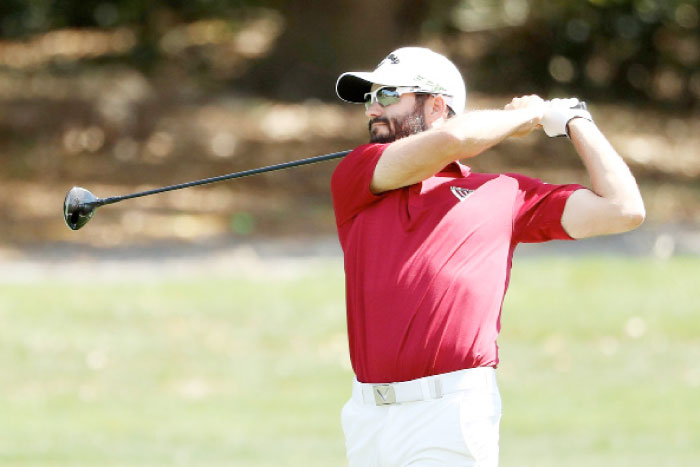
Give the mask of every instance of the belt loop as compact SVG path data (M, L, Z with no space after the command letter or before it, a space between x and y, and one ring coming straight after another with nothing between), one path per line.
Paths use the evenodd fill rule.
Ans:
M430 382L431 382L429 378L421 378L419 380L422 398L422 400L428 400L432 398L431 387Z
M440 399L442 396L442 386L440 376L433 376L421 380L421 386L423 391L423 395L425 400L432 399Z
M435 396L434 394L435 399L438 399L442 398L443 394L442 389L442 382L440 378L436 377L434 380L434 386Z

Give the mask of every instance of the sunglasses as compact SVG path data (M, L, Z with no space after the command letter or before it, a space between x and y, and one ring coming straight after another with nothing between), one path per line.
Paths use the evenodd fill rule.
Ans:
M374 102L378 102L380 106L385 107L399 102L400 98L403 94L415 92L416 93L420 92L420 88L413 86L409 87L382 87L370 92L364 94L364 103L367 110Z

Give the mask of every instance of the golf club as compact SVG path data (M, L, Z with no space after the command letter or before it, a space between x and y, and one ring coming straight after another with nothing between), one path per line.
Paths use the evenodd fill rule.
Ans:
M63 206L64 218L67 226L73 230L77 230L84 226L93 216L97 208L104 205L113 204L125 200L196 186L214 183L257 174L325 161L344 157L352 151L347 150L339 152L293 161L273 165L224 175L159 188L126 195L104 198L98 198L89 191L81 187L73 187L66 195Z

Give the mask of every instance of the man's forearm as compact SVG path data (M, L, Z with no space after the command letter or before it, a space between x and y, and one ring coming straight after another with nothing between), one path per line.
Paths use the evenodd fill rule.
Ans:
M562 217L562 223L569 234L576 238L628 231L640 225L644 219L645 213L643 201L635 179L629 168L594 123L584 119L577 118L570 121L569 126L570 137L588 172L591 182L591 193L575 193L570 197Z
M530 132L537 126L542 115L542 108L537 106L512 110L487 110L470 112L460 117L447 121L444 126L445 130L449 132L459 141L458 154L453 155L453 160L473 157L511 136L517 136L524 135Z
M511 136L529 133L538 124L542 111L538 108L524 108L515 110L494 110L472 111L449 120L442 125L421 133L394 142L386 150L376 168L373 183L373 191L379 192L410 185L421 181L435 174L447 164L456 160L473 157Z
M591 180L592 190L596 194L613 202L625 211L638 212L644 212L643 202L635 179L627 165L597 127L591 122L584 119L574 119L569 124L570 137L587 170Z

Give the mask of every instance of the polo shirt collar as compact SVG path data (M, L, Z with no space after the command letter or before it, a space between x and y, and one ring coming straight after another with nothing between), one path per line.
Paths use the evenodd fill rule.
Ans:
M470 167L463 164L458 161L449 164L442 169L439 173L443 173L461 176L461 177L466 178L470 173Z

